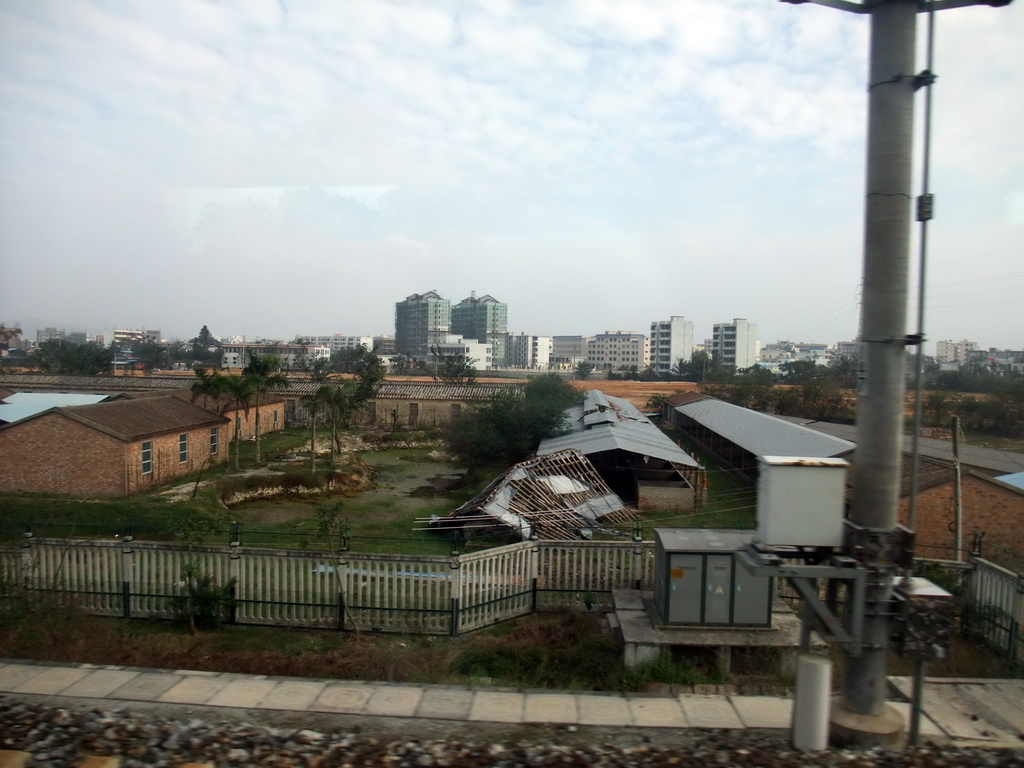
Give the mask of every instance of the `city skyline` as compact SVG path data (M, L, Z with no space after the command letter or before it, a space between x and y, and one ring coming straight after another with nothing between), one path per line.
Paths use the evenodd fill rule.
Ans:
M0 320L89 330L150 325L170 336L192 337L196 318L220 335L286 338L312 330L360 335L391 332L394 302L411 293L436 287L455 303L476 289L508 303L508 329L529 334L590 334L619 329L645 333L652 321L684 314L701 342L716 324L741 316L757 324L761 340L845 341L857 336L862 243L867 19L825 8L766 0L526 3L412 3L369 0L356 4L274 1L169 4L0 0L0 261ZM973 339L987 347L1024 348L1024 99L1024 3L971 7L938 14L932 178L936 215L929 228L927 339Z

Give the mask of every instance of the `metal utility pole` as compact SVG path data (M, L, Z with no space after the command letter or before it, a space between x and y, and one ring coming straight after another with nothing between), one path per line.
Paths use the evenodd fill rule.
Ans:
M861 3L844 0L810 0L816 4L871 16L871 39L868 90L869 97L864 228L861 381L857 404L856 451L847 553L867 565L861 650L858 656L848 655L844 666L842 692L832 714L833 736L840 741L866 745L895 745L902 738L903 720L886 702L887 669L893 577L902 554L897 528L905 385L905 346L923 341L906 333L912 190L913 99L916 88L933 82L932 73L914 73L916 13L980 4L1007 5L1011 0L865 0ZM808 0L782 0L798 4Z

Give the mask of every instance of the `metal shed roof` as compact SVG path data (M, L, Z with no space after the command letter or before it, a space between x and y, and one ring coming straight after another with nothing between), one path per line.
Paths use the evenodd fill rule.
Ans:
M92 404L101 402L108 399L109 395L97 394L43 392L45 393L15 393L10 395L0 403L0 422L6 422L10 423L42 412L51 408Z
M718 434L756 456L770 455L781 456L832 457L844 455L854 449L854 443L779 418L714 399L710 398L675 407L676 411Z
M586 455L615 450L643 455L694 468L700 468L700 464L676 444L627 400L606 395L597 389L586 392L582 404L566 409L566 425L575 431L569 434L544 440L537 449L538 456L569 449L575 449Z
M959 447L961 464L976 468L990 474L1016 473L1024 470L1024 453L1014 452L971 445L961 442ZM779 419L839 438L854 440L856 431L855 425L829 423L796 417L778 417ZM919 442L920 456L947 461L951 459L953 450L951 441L934 438L920 437ZM912 437L905 435L902 439L901 447L906 454L912 450Z

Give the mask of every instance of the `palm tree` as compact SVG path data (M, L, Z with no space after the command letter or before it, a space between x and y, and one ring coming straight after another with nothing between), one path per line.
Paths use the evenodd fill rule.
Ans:
M223 405L221 409L222 414L233 407L236 412L234 418L234 438L235 448L234 465L235 473L239 471L240 436L241 428L240 420L237 415L237 409L242 408L247 418L255 390L250 380L244 377L235 375L221 377L221 391L229 398Z
M191 386L192 397L191 402L195 402L201 395L204 401L203 408L207 407L207 403L208 397L217 397L223 393L225 379L220 374L217 369L207 369L203 367L196 367L194 370L196 377Z
M356 403L358 399L357 393L358 385L349 379L334 386L329 385L322 388L325 397L324 404L331 427L331 465L335 464L336 450L340 450L339 439L339 433L346 425L357 407Z
M311 469L315 474L316 468L316 427L318 415L329 405L331 385L324 384L310 394L301 397L299 403L310 413L311 423ZM332 465L333 463L333 442L332 444Z
M254 391L256 412L255 417L255 433L257 464L262 463L261 444L261 424L260 403L261 395L266 395L274 386L288 386L288 380L282 369L282 364L276 356L271 354L265 355L250 354L249 361L242 371L242 376L250 381Z

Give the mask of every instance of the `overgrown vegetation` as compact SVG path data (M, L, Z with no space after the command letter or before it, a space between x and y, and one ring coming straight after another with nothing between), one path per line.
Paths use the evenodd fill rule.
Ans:
M472 407L449 424L444 434L451 455L471 469L488 465L499 465L506 468L525 459L543 439L559 433L563 426L565 408L579 399L579 393L555 373L531 378L521 394L514 392L504 392L494 396L484 404Z

